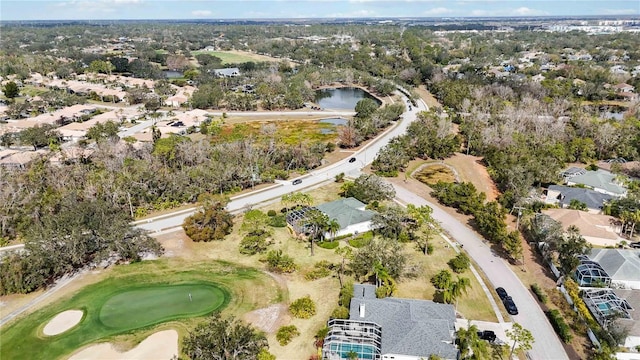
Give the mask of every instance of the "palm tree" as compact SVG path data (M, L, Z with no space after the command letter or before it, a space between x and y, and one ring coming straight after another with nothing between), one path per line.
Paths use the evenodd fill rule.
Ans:
M311 256L315 255L313 246L314 242L323 236L329 225L329 219L327 215L316 209L312 209L305 214L307 217L305 222L305 226L309 231L309 236Z
M331 235L331 240L332 242L335 238L335 234L342 228L336 219L331 219L328 224L327 229L327 230Z
M461 328L456 334L459 340L460 358L463 359L486 359L490 357L489 354L488 343L482 340L478 335L478 327L469 323L468 329Z

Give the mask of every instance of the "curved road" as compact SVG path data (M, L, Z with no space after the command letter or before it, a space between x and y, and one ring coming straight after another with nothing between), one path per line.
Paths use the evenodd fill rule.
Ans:
M423 198L399 186L394 185L396 196L401 201L419 206L427 205L433 209L433 216L440 224L442 228L452 236L455 240L463 245L465 250L485 273L490 280L494 287L504 287L513 298L519 310L519 315L511 316L512 320L520 324L525 328L531 331L535 340L533 347L529 352L532 359L539 360L560 360L569 359L560 341L551 325L533 297L503 259L493 253L486 241L446 212Z
M411 111L406 111L398 122L360 150L354 153L352 157L356 158L356 162L350 162L346 159L323 168L318 169L298 178L302 180L301 184L293 185L291 181L283 182L265 189L244 195L233 197L227 206L228 211L234 212L277 198L289 193L309 187L314 186L333 179L340 173L357 175L362 168L373 161L379 150L383 147L394 137L405 133L410 123L416 119L419 112L428 110L427 105L420 101L417 106L413 106ZM196 208L134 222L139 228L154 232L165 231L181 227L184 219L195 212ZM405 103L407 98L403 96Z

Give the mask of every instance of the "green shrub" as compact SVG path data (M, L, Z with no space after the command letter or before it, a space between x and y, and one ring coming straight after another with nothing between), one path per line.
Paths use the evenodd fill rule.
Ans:
M291 273L297 270L297 266L294 261L293 258L283 253L281 249L276 251L272 250L267 253L266 261L269 269L271 271L282 273Z
M267 214L269 217L273 217L277 215L276 211L272 209L270 210L268 210Z
M368 232L354 238L350 240L349 241L350 246L357 248L363 247L364 246L368 244L373 238L373 234L372 232Z
M299 336L300 332L299 331L295 325L290 325L288 326L283 326L278 329L276 336L276 338L280 345L283 346L287 345L293 338Z
M311 317L316 314L316 307L314 302L309 296L305 296L296 300L290 304L289 309L293 316L297 318L307 319Z
M430 243L428 243L427 246L427 251L426 251L428 255L429 255L433 254L434 250L434 246Z
M304 275L306 280L314 280L329 276L331 273L331 269L333 268L333 264L325 260L321 260L323 261L318 262L314 265L314 269Z
M350 301L353 297L354 287L353 283L349 281L349 282L345 283L341 289L339 295L339 305L343 306L348 308L350 305Z
M336 319L348 319L350 315L349 313L349 309L343 306L339 306L334 309L330 317Z
M251 232L244 237L241 241L239 247L239 251L243 254L252 255L266 251L269 244L267 241L269 234L267 231L260 229Z
M337 241L325 241L317 243L318 247L320 247L324 249L334 249L338 247L339 246L339 242Z
M448 264L455 273L461 273L469 269L470 265L470 260L468 256L464 253L460 252L457 256L453 258L448 261Z
M549 318L552 325L561 339L566 343L570 342L572 338L571 331L569 327L566 323L558 310L554 309L547 312L547 317Z
M540 302L542 303L546 303L547 301L547 296L537 283L535 283L531 285L531 288L534 293L537 297Z
M268 352L269 351L263 348L258 354L256 360L276 360L276 359L275 355L272 354Z
M270 217L269 225L273 227L281 228L287 226L286 218L285 215L280 214L282 215L278 215Z

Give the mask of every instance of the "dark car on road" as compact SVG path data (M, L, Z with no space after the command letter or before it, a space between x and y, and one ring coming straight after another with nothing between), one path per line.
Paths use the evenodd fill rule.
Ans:
M494 331L486 330L482 331L478 331L477 334L480 339L485 340L489 342L493 342L496 340L496 336Z
M504 301L504 300L508 295L505 289L501 287L497 287L499 288L496 288L496 292L498 295L500 299Z
M640 242L634 242L629 245L631 248L640 249Z
M518 310L516 305L511 296L507 296L504 300L503 298L503 303L507 311L510 315L518 315Z
M355 162L357 160L355 159L357 158L353 157L349 159L348 162L351 163Z
M292 181L292 185L297 185L303 182L302 181L301 179L297 179Z

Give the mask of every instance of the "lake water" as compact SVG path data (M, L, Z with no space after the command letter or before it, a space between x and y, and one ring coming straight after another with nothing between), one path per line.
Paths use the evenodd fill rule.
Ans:
M343 110L353 111L358 101L359 101L365 98L370 98L379 103L379 101L366 91L358 88L331 88L318 90L316 92L315 102L323 109Z

